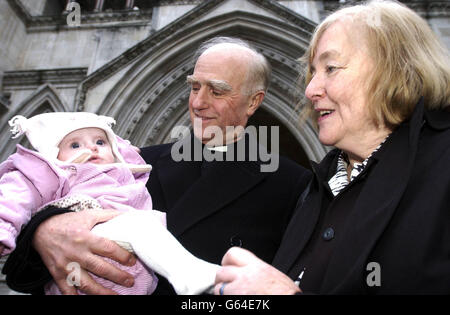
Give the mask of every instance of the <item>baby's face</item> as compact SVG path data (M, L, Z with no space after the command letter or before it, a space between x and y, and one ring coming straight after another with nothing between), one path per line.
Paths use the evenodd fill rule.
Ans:
M91 150L92 155L87 162L89 163L102 164L114 163L115 161L114 155L112 149L105 132L101 129L97 128L84 128L73 131L63 138L59 145L59 153L57 158L62 161L66 161L75 156L80 150L87 149Z

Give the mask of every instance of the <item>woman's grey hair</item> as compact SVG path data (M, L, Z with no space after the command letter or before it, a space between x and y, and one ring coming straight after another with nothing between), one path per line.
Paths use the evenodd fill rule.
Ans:
M311 67L316 51L319 40L328 28L338 21L345 23L350 31L358 29L365 40L357 45L365 45L369 56L374 62L374 69L369 78L365 78L369 97L369 109L375 122L382 123L393 128L410 117L420 97L424 97L425 105L430 110L437 109L450 108L450 56L448 50L439 40L425 20L405 5L397 1L389 0L370 0L357 5L341 9L328 16L317 28L311 40L309 48L301 59L306 65L306 87L312 78ZM307 102L302 114L314 113L311 102Z
M239 38L221 36L212 38L202 43L194 55L194 65L198 59L204 52L213 47L220 44L234 44L246 48L253 55L248 68L247 81L246 87L243 92L250 95L258 91L267 91L269 86L271 71L271 66L267 59L250 44L246 41Z

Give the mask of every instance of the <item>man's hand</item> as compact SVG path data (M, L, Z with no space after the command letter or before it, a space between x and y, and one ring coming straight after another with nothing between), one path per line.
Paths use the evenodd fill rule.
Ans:
M294 294L301 291L289 277L270 265L266 263L247 250L237 247L233 247L227 251L222 260L222 268L217 271L214 292L215 294L238 295L282 295Z
M64 294L76 294L77 289L87 294L116 294L111 290L105 288L94 281L87 272L90 272L98 276L128 287L133 286L134 280L131 275L104 261L101 256L110 258L122 264L130 266L135 264L136 258L127 251L121 248L114 242L95 235L89 231L97 224L106 221L121 213L115 210L86 210L86 211L66 213L49 218L40 225L34 234L33 245L45 264L60 290ZM75 287L66 280L71 270L68 266L72 261L80 264L80 285Z

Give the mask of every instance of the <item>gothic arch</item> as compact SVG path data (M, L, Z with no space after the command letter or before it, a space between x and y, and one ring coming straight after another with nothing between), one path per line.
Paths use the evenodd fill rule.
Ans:
M30 117L41 113L50 112L58 112L69 111L69 107L62 101L56 89L50 84L44 84L19 104L16 110L9 115L5 121L1 130L0 137L0 143L3 144L1 148L0 159L2 161L15 151L17 142L28 147L28 141L24 136L11 140L10 126L9 126L8 121L13 117L17 115L21 115L26 117Z
M300 69L296 60L306 50L311 30L306 30L274 18L240 11L228 13L188 26L180 25L180 30L154 44L138 58L126 73L110 91L99 109L99 113L116 117L118 134L129 139L139 146L168 142L171 140L171 131L174 126L180 125L189 126L189 119L187 108L189 90L185 82L185 77L193 72L193 64L191 58L199 44L206 39L218 35L238 36L249 41L268 58L273 68L271 86L262 107L273 115L287 127L304 149L308 157L313 160L321 160L327 150L318 142L317 135L309 122L300 127L297 122L298 110L296 105L299 95L297 85ZM171 27L176 29L176 25Z

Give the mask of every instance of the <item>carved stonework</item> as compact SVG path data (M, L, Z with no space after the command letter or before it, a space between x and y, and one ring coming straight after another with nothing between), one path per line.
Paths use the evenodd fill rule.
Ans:
M188 90L186 93L186 97L181 97L177 99L174 103L167 107L165 109L162 115L161 115L155 120L150 132L146 138L145 143L146 146L158 143L157 140L158 138L162 138L161 132L164 126L171 123L170 121L174 113L179 110L184 110L187 108Z
M172 126L174 120L177 113L187 110L189 90L185 80L186 76L193 71L188 60L187 64L182 64L167 73L162 78L152 81L155 79L149 79L140 85L151 87L144 92L145 96L141 96L135 97L139 100L137 104L133 103L133 99L129 100L133 105L126 108L122 108L122 111L113 113L118 119L118 132L123 133L126 127L125 137L139 138L141 143L146 145L160 142L167 137L168 127ZM112 114L111 109L107 111L105 107L100 111L106 110L106 113ZM173 91L182 91L174 96ZM128 117L123 120L119 117Z
M428 18L429 17L450 17L450 2L446 1L436 1L428 4L427 11Z
M280 4L275 1L257 0L250 0L259 6L270 10L274 12L282 18L297 26L299 30L309 33L313 32L316 25L315 23L305 18L304 17L289 10L285 10L287 8Z
M8 71L6 73L5 71L3 81L4 87L13 86L28 86L33 85L38 86L45 83L60 84L77 84L81 82L87 75L87 68L68 68L64 69L35 70Z
M24 23L28 32L51 31L59 31L60 29L71 30L75 30L89 28L105 28L127 26L125 27L136 26L143 26L151 24L153 9L129 10L105 12L87 12L81 11L81 21L80 26L67 26L67 15L70 13L65 11L59 15L49 16L31 16L19 0L7 0L9 4Z
M11 102L5 96L2 92L3 80L3 71L0 71L0 115L7 111L9 106Z
M304 52L315 27L314 23L273 1L261 0L248 0L249 3L271 12L274 18L243 11L224 12L220 15L198 22L204 14L209 12L224 1L214 0L202 3L193 11L163 28L110 62L89 75L79 86L77 97L78 110L83 110L85 102L91 102L86 93L128 64L128 69L108 92L97 113L116 117L116 132L139 146L149 145L171 141L171 131L174 126L189 126L188 100L189 88L186 83L186 76L192 73L193 64L191 59L198 45L207 38L217 35L239 36L253 44L259 52L266 56L272 65L273 71L269 92L261 107L288 127L301 144L305 144L305 150L310 157L317 160L326 152L317 141L314 130L309 125L299 129L297 125L298 105L299 91L297 83L301 68L297 60ZM307 136L315 138L307 140Z
M76 101L76 106L80 111L84 106L85 94L91 86L92 87L106 79L112 74L131 62L136 58L150 52L154 47L159 45L162 42L168 41L176 33L185 26L193 22L208 11L213 7L219 4L223 0L209 0L211 1L206 1L197 7L196 11L176 22L169 25L156 33L151 35L140 43L124 52L120 57L114 59L100 68L89 76L82 84L77 94Z
M19 104L15 106L15 108L1 119L2 124L0 124L0 161L6 160L7 156L13 153L15 149L15 145L26 138L22 136L16 140L11 140L11 135L9 131L10 128L7 122L14 116L19 114L27 117L31 117L37 114L45 112L61 112L70 111L70 109L60 97L58 90L51 84L46 83L39 87Z
M439 17L450 17L450 2L446 0L435 1L431 0L405 0L401 2L412 9L417 13L424 18ZM337 0L323 0L324 10L323 15L325 16L341 7L356 4L361 1L355 0L348 0L340 2Z
M11 102L7 99L4 95L0 94L0 113L3 113L7 111Z
M197 5L202 3L202 0L163 0L158 3L162 6L175 5Z

